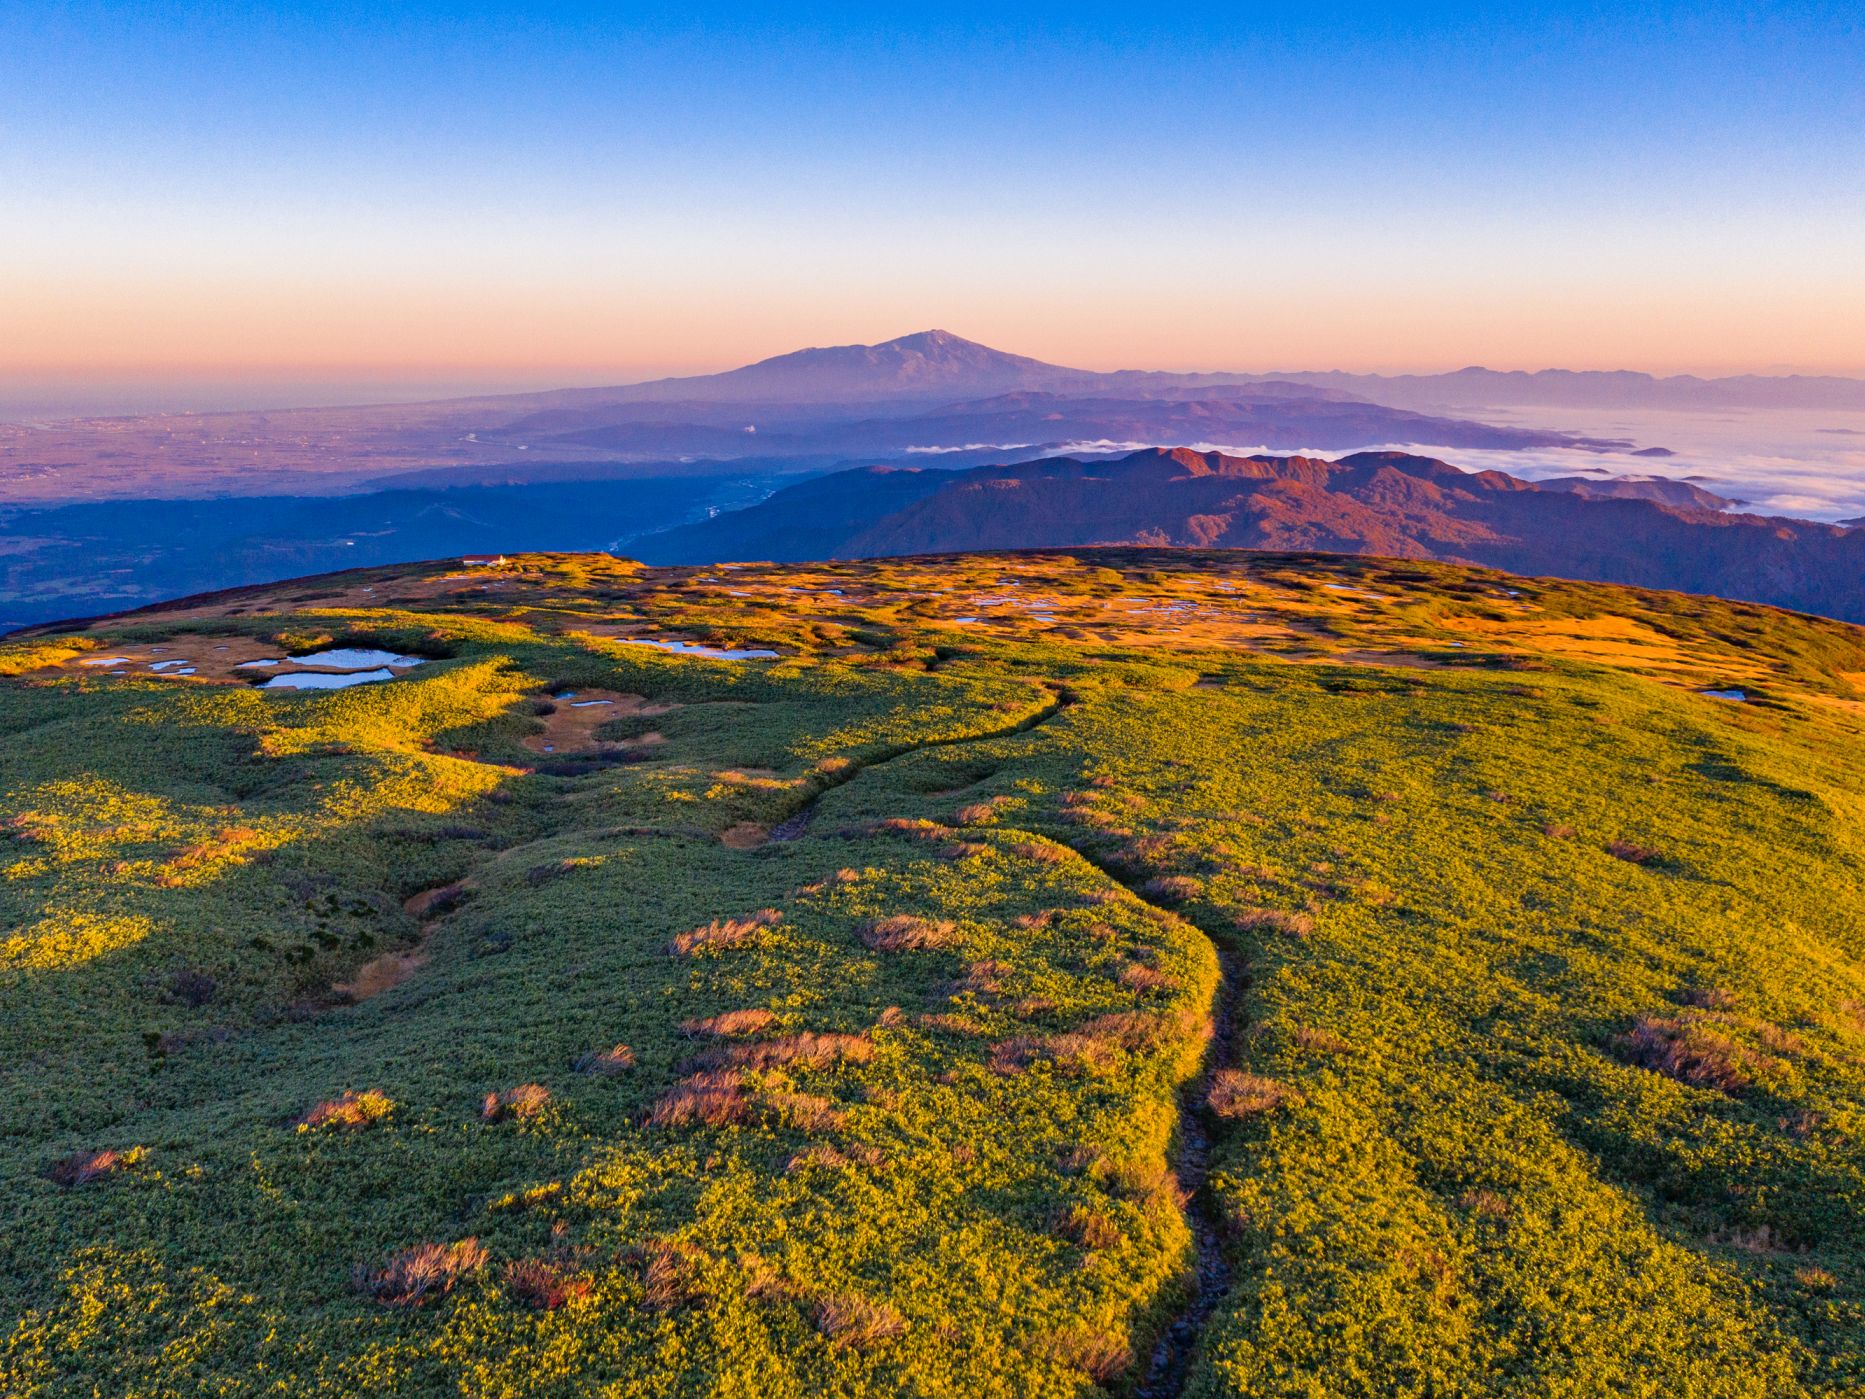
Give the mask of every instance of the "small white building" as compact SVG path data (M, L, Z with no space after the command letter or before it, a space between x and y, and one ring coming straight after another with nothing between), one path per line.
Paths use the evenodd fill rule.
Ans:
M489 568L504 567L509 560L502 554L497 555L473 555L463 556L461 561L464 566L471 567Z

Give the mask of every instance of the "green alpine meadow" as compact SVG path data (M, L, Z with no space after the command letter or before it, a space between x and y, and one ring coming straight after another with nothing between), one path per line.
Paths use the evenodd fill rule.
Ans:
M1754 604L1372 557L1122 547L931 556L845 563L652 568L595 553L363 568L18 633L0 647L0 1390L20 1396L603 1396L607 1399L1114 1396L1844 1396L1865 1387L1865 629Z

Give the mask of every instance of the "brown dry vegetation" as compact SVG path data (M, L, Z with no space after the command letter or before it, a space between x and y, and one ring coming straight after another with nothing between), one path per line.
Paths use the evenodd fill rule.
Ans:
M1314 931L1315 921L1311 914L1266 908L1253 908L1242 911L1233 916L1234 926L1245 931L1270 931L1294 937L1306 937Z
M768 1069L778 1067L804 1069L819 1068L838 1063L867 1063L874 1057L875 1045L866 1036L829 1032L804 1032L773 1039L721 1046L706 1051L697 1057L696 1064L708 1068Z
M956 927L950 920L932 920L912 915L896 914L872 920L861 926L860 937L864 945L874 951L895 952L935 950L951 946L956 941Z
M1134 1357L1130 1344L1120 1336L1085 1327L1077 1327L1053 1333L1046 1339L1044 1348L1058 1363L1084 1374L1097 1385L1112 1389L1134 1366Z
M1628 1062L1691 1086L1711 1089L1734 1095L1750 1089L1755 1075L1772 1067L1770 1060L1732 1038L1705 1016L1688 1014L1681 1016L1641 1016L1619 1042L1621 1051Z
M550 1104L551 1095L548 1089L538 1083L526 1083L512 1088L490 1092L484 1098L481 1112L482 1120L493 1123L509 1120L524 1120L540 1116Z
M324 1129L359 1130L390 1117L394 1107L392 1100L378 1090L371 1089L359 1091L347 1091L334 1098L318 1103L299 1118L296 1124L300 1131L312 1131Z
M590 1281L574 1263L546 1258L532 1258L513 1261L503 1269L503 1278L511 1293L529 1306L541 1310L552 1310L587 1298L593 1289Z
M1235 1069L1222 1069L1212 1076L1207 1095L1207 1106L1219 1118L1241 1118L1274 1110L1298 1100L1298 1096L1288 1086L1273 1079Z
M783 917L779 910L767 908L741 918L716 919L700 927L678 935L672 940L671 949L675 955L696 956L747 946L764 931L777 925Z
M744 1008L724 1012L708 1017L693 1018L681 1022L680 1028L683 1033L695 1037L741 1038L757 1034L772 1025L777 1019L776 1013L764 1008Z
M872 1350L905 1334L907 1327L905 1319L888 1304L852 1294L841 1294L818 1299L813 1308L817 1329L837 1347L861 1351Z
M484 1267L488 1260L487 1250L476 1239L468 1237L452 1244L422 1243L394 1253L380 1269L358 1268L354 1279L357 1290L387 1306L413 1307L451 1291L459 1281Z
M656 1127L719 1126L749 1122L756 1114L755 1104L746 1088L747 1076L742 1070L728 1069L693 1074L676 1084L656 1102L647 1119L648 1125Z
M601 1076L611 1076L627 1072L635 1067L636 1057L631 1048L624 1044L617 1044L608 1048L581 1056L573 1066L577 1072Z
M110 1149L77 1152L55 1161L46 1172L47 1177L55 1183L68 1189L82 1186L133 1165L143 1157L142 1148L122 1152Z

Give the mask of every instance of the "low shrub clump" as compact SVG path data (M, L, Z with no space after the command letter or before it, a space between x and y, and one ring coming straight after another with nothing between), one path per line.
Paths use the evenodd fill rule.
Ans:
M1168 875L1148 879L1140 891L1149 898L1164 903L1181 903L1197 897L1203 892L1203 883L1195 877L1186 875Z
M1060 1213L1056 1220L1055 1229L1058 1234L1079 1244L1088 1250L1103 1250L1115 1247L1122 1241L1123 1236L1118 1226L1106 1216L1077 1203Z
M1052 1334L1043 1349L1058 1362L1085 1375L1097 1385L1110 1388L1133 1367L1134 1357L1129 1343L1117 1334L1088 1328L1077 1328Z
M1290 1042L1298 1048L1320 1053L1333 1054L1351 1053L1353 1046L1349 1041L1330 1031L1316 1027L1298 1026L1289 1032Z
M1314 932L1315 922L1312 916L1306 913L1263 908L1245 909L1233 917L1233 924L1241 931L1268 931L1296 937L1304 937Z
M1174 977L1155 968L1135 962L1123 964L1118 974L1119 983L1131 990L1146 993L1161 993L1176 990L1178 983Z
M706 1293L700 1277L701 1255L697 1249L680 1241L663 1239L650 1242L642 1249L644 1302L650 1310L666 1312L704 1300Z
M809 1134L840 1127L844 1115L829 1098L775 1086L761 1086L750 1070L739 1067L706 1068L679 1081L655 1103L646 1120L648 1126L674 1128L698 1126L719 1127L745 1125L759 1121L774 1122Z
M676 1084L658 1100L647 1118L648 1125L656 1127L717 1126L743 1124L755 1116L754 1106L746 1087L746 1075L742 1070L728 1069L694 1074Z
M998 960L979 960L967 964L963 974L952 986L953 994L972 993L986 995L994 993L1001 989L1003 981L1013 970L1009 964Z
M1010 853L1035 863L1048 865L1061 864L1071 857L1070 849L1060 845L1040 842L1021 841L1011 843L1007 848Z
M1638 865L1648 865L1660 860L1660 853L1655 849L1625 840L1612 840L1606 846L1607 852L1619 860Z
M993 1044L989 1064L995 1073L1009 1075L1019 1073L1041 1061L1081 1073L1105 1074L1115 1066L1118 1053L1147 1053L1162 1047L1173 1035L1173 1023L1161 1015L1141 1012L1114 1012L1097 1016L1074 1029L1045 1037L1018 1036Z
M959 808L954 815L955 823L963 826L984 824L994 820L999 806L1005 802L1006 798L996 797L990 799L968 804Z

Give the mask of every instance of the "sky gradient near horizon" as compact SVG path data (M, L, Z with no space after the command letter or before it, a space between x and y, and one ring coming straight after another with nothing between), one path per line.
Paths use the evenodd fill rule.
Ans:
M523 387L713 370L809 344L875 341L937 324L1006 349L1085 367L1443 369L1463 365L1865 373L1865 22L1856 6L1342 6L1325 13L1264 6L877 7L72 4L0 0L0 379L180 382L193 375Z

